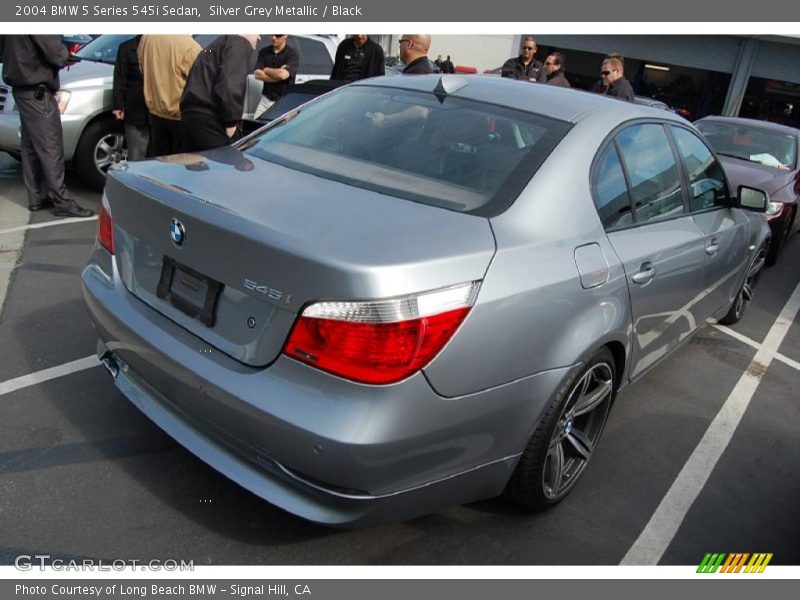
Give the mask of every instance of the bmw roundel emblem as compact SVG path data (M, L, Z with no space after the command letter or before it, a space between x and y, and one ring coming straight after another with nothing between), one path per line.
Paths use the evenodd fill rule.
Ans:
M172 218L170 226L170 236L173 242L177 246L181 246L184 244L186 235L184 226L178 219Z

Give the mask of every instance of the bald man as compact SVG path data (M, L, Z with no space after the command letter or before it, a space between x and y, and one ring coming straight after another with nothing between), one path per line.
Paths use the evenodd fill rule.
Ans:
M440 73L439 69L427 56L431 43L431 36L420 34L405 34L399 39L400 56L405 68L402 74L409 75Z

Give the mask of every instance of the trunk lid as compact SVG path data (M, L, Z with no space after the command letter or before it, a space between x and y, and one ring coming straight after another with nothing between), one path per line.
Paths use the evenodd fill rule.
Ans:
M266 366L278 356L298 314L307 303L320 300L388 298L482 279L496 248L488 219L420 204L327 180L242 154L231 147L200 154L187 154L122 165L110 172L106 188L115 234L117 269L126 288L141 300L206 341L211 346L251 366ZM221 283L213 308L213 324L202 318L215 282ZM174 243L170 234L178 221L185 237L181 246ZM170 281L164 281L165 270L172 268ZM187 303L198 315L187 314Z

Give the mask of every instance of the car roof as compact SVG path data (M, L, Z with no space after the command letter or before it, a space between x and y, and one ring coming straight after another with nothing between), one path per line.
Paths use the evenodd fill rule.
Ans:
M640 117L655 117L686 123L683 119L669 112L581 90L518 81L505 78L488 77L480 75L417 75L413 76L371 78L359 81L352 85L399 88L418 91L433 92L441 80L447 88L456 88L450 96L500 105L568 122L577 123L588 117L601 114L611 122L617 123Z
M800 137L800 129L777 123L747 118L737 117L707 116L694 123L707 122L715 122L733 125L748 126L770 130Z

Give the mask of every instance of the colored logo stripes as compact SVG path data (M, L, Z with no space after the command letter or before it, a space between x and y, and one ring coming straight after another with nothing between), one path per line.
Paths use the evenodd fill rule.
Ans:
M716 573L719 568L719 573L738 573L743 570L744 573L763 573L765 569L773 557L773 553L733 553L729 554L723 553L706 553L696 572L701 573Z

